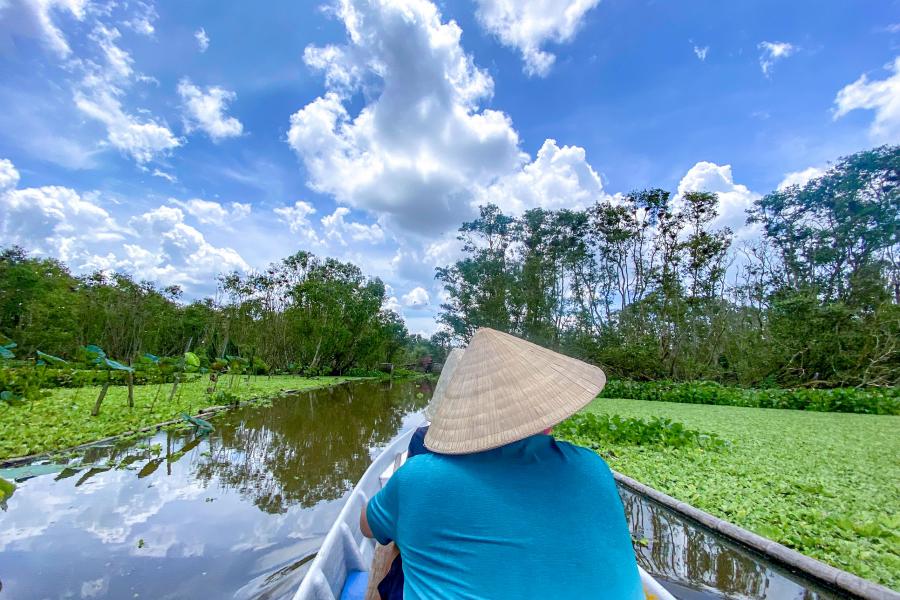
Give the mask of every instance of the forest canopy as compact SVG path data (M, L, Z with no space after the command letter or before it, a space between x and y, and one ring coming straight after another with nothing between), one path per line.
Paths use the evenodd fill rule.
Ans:
M62 263L53 259L29 257L22 248L14 247L0 251L0 333L18 343L18 356L32 355L38 350L63 357L73 357L81 345L96 344L113 356L127 361L145 352L161 356L179 355L189 349L211 359L234 353L271 369L317 374L342 373L351 367L371 368L402 357L402 352L424 342L417 336L410 336L399 314L385 309L385 285L378 279L366 278L357 266L300 252L268 267L265 271L244 275L232 273L219 276L217 297L186 303L181 301L182 291L176 286L159 289L150 282L135 282L128 274L99 272L75 277Z
M438 361L450 343L464 344L479 326L504 330L603 366L614 376L642 380L708 380L751 386L885 386L900 382L900 146L883 146L840 159L821 177L758 198L746 215L758 232L754 242L740 241L730 229L714 227L720 200L714 192L690 191L677 195L659 188L640 190L578 210L530 210L519 216L506 215L495 205L481 206L478 217L458 228L463 258L436 271L447 297L439 317L442 329L429 340L409 334L399 314L386 309L385 284L351 264L301 251L259 272L221 274L215 297L186 303L178 286L161 288L120 273L74 274L56 259L33 257L17 246L0 251L0 334L17 342L19 357L39 351L68 358L85 344L97 344L124 361L142 354L179 355L189 349L212 358L236 353L274 369L308 373L343 373L354 366L369 369L382 362L407 362L429 353Z
M467 340L480 325L502 329L605 366L616 375L638 379L707 379L746 385L896 385L900 376L900 147L884 146L841 159L818 179L772 192L754 203L747 220L762 231L758 241L739 243L730 229L713 227L719 201L716 194L691 190L678 197L663 189L642 190L579 210L529 210L519 217L507 215L494 205L482 206L478 217L458 229L465 257L436 273L448 295L440 320L457 340Z

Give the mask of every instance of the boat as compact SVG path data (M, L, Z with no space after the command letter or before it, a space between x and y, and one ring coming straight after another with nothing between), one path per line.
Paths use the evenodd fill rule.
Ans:
M361 511L406 459L406 450L415 429L411 429L397 438L373 461L349 496L338 517L326 536L323 543L292 600L364 600L368 584L368 574L376 553L376 541L362 535L359 525L359 516ZM675 600L675 598L639 566L641 580L648 600Z

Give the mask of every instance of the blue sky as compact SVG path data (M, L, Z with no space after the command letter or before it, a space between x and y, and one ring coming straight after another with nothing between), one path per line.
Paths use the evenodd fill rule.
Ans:
M743 212L753 199L787 182L803 182L844 154L900 139L900 4L897 0L692 2L617 0L470 0L433 3L427 0L369 0L252 3L66 0L0 0L0 244L18 243L39 254L63 258L76 272L114 268L165 285L179 283L190 298L214 293L216 272L253 270L302 249L353 261L390 285L390 306L405 316L411 330L431 333L442 294L432 270L456 258L455 230L482 202L493 201L514 214L532 207L581 207L637 188L704 189L721 194L719 225L729 225L745 240L757 234L743 225Z

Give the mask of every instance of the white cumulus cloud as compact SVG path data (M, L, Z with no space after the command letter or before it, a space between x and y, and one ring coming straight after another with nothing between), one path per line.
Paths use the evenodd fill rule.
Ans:
M492 95L493 81L487 73L476 66L460 45L461 30L455 22L443 23L435 5L425 0L347 0L336 9L346 28L349 40L347 46L308 49L305 55L310 67L323 71L330 90L292 115L287 141L304 163L314 190L333 195L339 203L379 214L382 220L423 236L440 232L470 214L474 189L521 165L526 157L519 149L519 138L506 114L478 106ZM364 88L381 90L377 97L356 114L349 113L349 91Z
M306 241L313 242L318 242L318 236L312 223L310 222L309 217L316 213L316 209L309 203L305 201L299 200L292 206L279 207L274 209L274 213L285 223L287 224L291 232L297 234Z
M18 36L34 38L40 40L42 44L60 58L69 58L72 54L72 50L63 32L57 23L57 19L63 20L69 18L79 21L85 21L88 0L1 0L0 5L0 35Z
M385 310L394 312L402 317L403 313L402 307L398 300L396 296L389 296L385 302L384 308Z
M413 309L421 309L427 307L430 303L430 298L428 292L423 287L419 286L414 288L402 297L403 303L406 306Z
M322 218L321 221L327 238L334 240L344 246L348 244L345 235L353 241L373 244L384 241L385 237L383 230L377 223L367 224L346 221L345 217L351 213L347 207L337 207L333 213Z
M104 124L107 130L107 139L110 145L129 155L138 163L145 163L166 152L181 145L181 141L163 124L151 119L142 119L126 112L119 101L116 90L92 77L88 77L82 90L76 91L74 96L76 107L87 116Z
M135 14L124 23L127 27L139 34L151 37L155 34L155 30L154 21L159 17L154 6L143 2L137 2Z
M124 245L126 256L110 264L109 268L132 270L151 280L177 284L187 288L193 288L204 285L208 286L217 274L235 270L247 272L250 268L238 252L230 248L216 247L209 243L200 231L184 222L184 213L179 207L161 206L129 220L129 225L137 233L138 243Z
M17 187L20 178L20 174L11 161L7 159L0 159L0 192Z
M188 132L199 129L207 133L215 143L229 137L239 136L243 131L243 125L238 119L226 116L227 107L228 103L236 98L236 94L217 86L207 87L205 92L187 78L183 78L178 85L178 92L183 102L185 127Z
M840 90L835 99L834 119L837 119L854 110L872 110L876 114L870 128L870 136L878 142L895 143L900 139L900 56L887 68L892 73L889 77L879 80L871 80L864 74L858 79Z
M709 51L709 46L700 47L696 45L692 47L695 54L700 61L705 61Z
M558 146L555 140L547 139L540 149L534 161L524 166L522 170L501 178L494 184L486 188L479 198L480 204L493 203L508 213L520 214L526 210L538 207L550 210L565 208L576 209L584 208L606 197L600 176L586 160L584 149L576 146Z
M476 14L478 21L485 29L493 34L506 46L518 49L521 53L524 61L524 70L527 75L546 76L555 61L555 55L541 48L548 42L563 43L572 40L582 24L585 14L599 4L599 0L475 0L478 6Z
M34 188L16 188L15 177L8 176L16 167L4 159L0 164L0 173L7 173L5 190L0 192L0 238L6 242L19 244L36 254L56 257L66 262L77 272L97 270L114 270L132 273L136 278L154 281L162 285L176 284L196 295L212 293L216 274L233 270L247 271L250 267L236 250L211 244L200 231L184 222L185 215L181 208L173 206L159 206L131 218L124 225L101 205L101 194L94 192L82 193L62 186L45 186Z
M761 70L766 77L770 76L772 68L779 60L789 57L797 51L797 47L790 43L784 42L774 42L764 41L758 44L760 51L760 55L759 59Z
M224 227L249 216L251 212L251 204L245 203L231 202L227 208L221 203L202 199L196 198L185 201L181 201L174 199L170 199L171 203L178 206L195 218L202 224L209 224Z
M677 196L681 197L688 192L712 192L717 194L719 199L718 216L713 222L713 227L730 227L736 234L737 238L746 238L753 234L754 229L746 224L747 216L746 212L760 195L752 191L745 186L734 182L731 165L719 165L705 160L697 163L687 172L678 185Z
M787 173L777 187L780 191L794 185L803 186L810 181L818 178L825 174L826 170L815 167L809 167L809 168L799 171Z
M126 87L132 83L134 76L131 56L115 43L120 36L117 30L98 24L90 37L100 48L104 60L101 65L87 59L81 63L85 74L75 88L73 96L76 107L87 116L101 123L106 127L108 144L130 156L139 164L148 162L178 146L182 143L165 124L153 118L139 117L126 111L121 102Z
M194 32L194 36L197 42L199 51L203 53L207 50L209 46L210 40L204 28L201 28Z

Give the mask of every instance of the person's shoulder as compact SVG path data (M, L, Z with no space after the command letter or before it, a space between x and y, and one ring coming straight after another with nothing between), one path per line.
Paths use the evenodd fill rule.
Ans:
M564 441L556 440L557 446L566 457L566 459L585 468L599 471L611 478L612 476L610 468L601 456L591 449Z
M432 453L416 454L408 458L397 472L398 475L402 473L404 478L412 478L435 472L443 467L443 462L440 456Z

